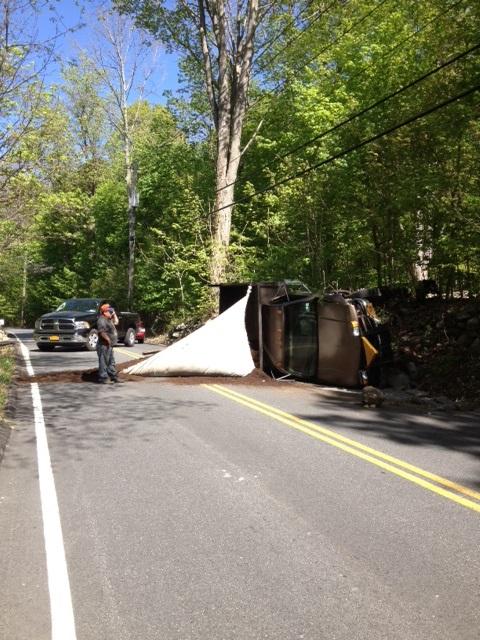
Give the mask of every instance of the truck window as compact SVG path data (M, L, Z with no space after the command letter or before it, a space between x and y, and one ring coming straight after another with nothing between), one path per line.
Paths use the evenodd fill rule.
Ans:
M98 307L98 300L94 299L68 299L61 303L55 311L69 311L92 312L96 312Z

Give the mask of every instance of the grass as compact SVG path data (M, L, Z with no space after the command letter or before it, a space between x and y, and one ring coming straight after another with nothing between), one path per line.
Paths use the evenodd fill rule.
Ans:
M7 399L8 389L11 380L14 372L14 351L13 347L9 346L7 347L0 348L0 418L3 417L5 404Z

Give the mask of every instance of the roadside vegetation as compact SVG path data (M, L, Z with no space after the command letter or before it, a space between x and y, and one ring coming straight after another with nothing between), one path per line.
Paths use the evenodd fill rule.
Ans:
M10 346L5 347L0 347L0 419L3 418L5 405L7 400L8 390L14 371L15 362L14 361L14 349Z

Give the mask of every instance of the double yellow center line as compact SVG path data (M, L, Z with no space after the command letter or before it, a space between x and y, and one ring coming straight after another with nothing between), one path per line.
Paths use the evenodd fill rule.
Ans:
M480 493L474 490L417 467L409 463L374 449L312 422L302 419L218 384L204 384L205 388L306 434L314 438L379 467L389 472L459 504L467 508L480 513L480 501Z
M136 353L136 352L120 347L116 347L114 352L119 352L123 354L128 356L133 359L140 359L144 357L144 355Z

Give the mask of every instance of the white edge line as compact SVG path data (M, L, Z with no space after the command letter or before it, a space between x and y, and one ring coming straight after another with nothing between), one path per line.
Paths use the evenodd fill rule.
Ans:
M40 494L42 513L50 603L51 623L51 640L76 640L76 636L72 601L57 496L48 445L39 387L37 383L31 383L31 389L34 417ZM25 361L28 374L33 377L34 373L27 347L17 338Z

